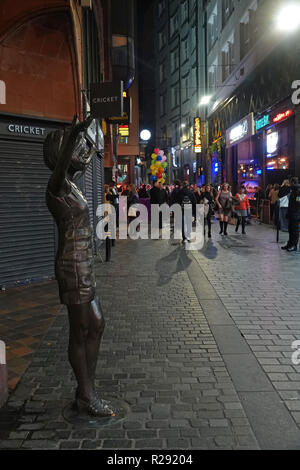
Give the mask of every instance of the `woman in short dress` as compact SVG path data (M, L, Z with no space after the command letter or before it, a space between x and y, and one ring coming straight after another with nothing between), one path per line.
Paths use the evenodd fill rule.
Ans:
M52 172L46 192L46 200L48 208L55 220L58 228L59 240L55 266L56 278L58 282L61 303L67 305L70 327L69 346L68 350L69 360L77 381L76 402L77 409L80 413L100 417L112 416L114 412L109 403L99 398L95 389L95 376L99 347L105 324L100 304L95 291L96 286L94 273L92 232L87 201L81 192L73 182L83 175L92 159L95 149L86 137L87 129L93 121L89 120L79 124L75 118L71 127L50 133L45 140L44 149L44 155L45 163Z
M220 233L221 234L225 233L223 234L226 236L228 235L227 230L229 219L230 211L231 213L232 194L229 189L229 184L225 183L224 183L221 188L221 189L218 193L216 199L216 203L218 207L219 211Z

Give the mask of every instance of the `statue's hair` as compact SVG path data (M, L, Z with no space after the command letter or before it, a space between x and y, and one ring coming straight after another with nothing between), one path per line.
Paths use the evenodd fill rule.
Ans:
M54 170L58 159L59 151L60 151L64 135L64 130L57 130L48 134L44 142L43 151L44 157L44 161L47 167L52 171Z

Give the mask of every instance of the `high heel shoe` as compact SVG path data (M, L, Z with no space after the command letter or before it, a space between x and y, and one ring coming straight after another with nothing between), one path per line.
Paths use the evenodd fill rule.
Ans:
M77 409L79 413L88 415L96 417L111 417L115 416L115 413L111 406L107 401L96 398L88 401L77 398L76 401Z

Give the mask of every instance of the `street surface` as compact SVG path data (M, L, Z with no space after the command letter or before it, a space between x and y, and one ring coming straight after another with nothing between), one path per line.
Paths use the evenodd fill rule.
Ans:
M300 449L300 366L292 363L292 342L300 339L300 254L283 252L276 243L276 233L271 227L254 224L247 228L247 236L235 235L233 226L229 226L229 238L220 237L218 223L213 223L213 239L199 252L187 252L178 241L117 241L110 263L97 263L97 288L106 319L106 327L98 364L97 385L103 397L118 397L130 403L132 413L123 421L108 427L75 429L62 417L62 410L74 398L75 382L67 359L68 323L65 308L61 310L34 352L29 366L5 407L0 412L0 449L287 449ZM282 243L286 242L287 234L281 234Z

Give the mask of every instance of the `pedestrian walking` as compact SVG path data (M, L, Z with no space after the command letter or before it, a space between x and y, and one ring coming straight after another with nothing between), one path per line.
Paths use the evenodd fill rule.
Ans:
M232 194L229 190L229 184L225 183L221 186L221 190L218 193L216 199L216 203L218 207L219 211L220 233L220 234L224 234L226 236L228 235L227 231L230 213L231 213L232 199Z
M250 208L250 203L247 195L245 186L241 186L238 193L236 194L235 199L240 203L235 207L235 211L238 217L235 232L237 233L239 229L239 226L242 225L242 234L246 234L245 230L248 213L248 212Z
M283 250L287 250L289 252L297 251L298 247L299 239L299 234L300 212L300 189L299 178L295 177L291 179L291 189L289 201L288 212L288 216L287 214L289 225L289 240L286 246L282 247Z
M183 242L191 242L192 223L192 219L196 204L196 199L194 193L190 189L188 182L184 182L183 186L178 196L178 200L181 205L182 209L182 238Z
M211 218L214 214L215 205L213 191L212 192L212 187L210 185L206 185L204 189L204 192L200 192L199 202L204 204L205 221L205 225L207 225L208 229L208 238L211 238ZM205 229L204 232L205 234Z
M178 180L177 179L174 183L174 188L170 196L170 206L172 206L174 204L180 204L179 195L180 195L181 187L181 182Z

